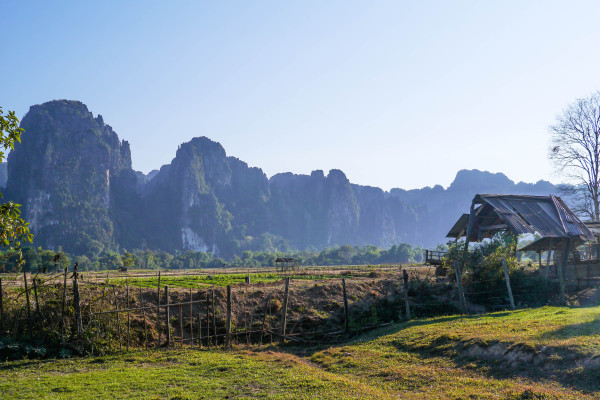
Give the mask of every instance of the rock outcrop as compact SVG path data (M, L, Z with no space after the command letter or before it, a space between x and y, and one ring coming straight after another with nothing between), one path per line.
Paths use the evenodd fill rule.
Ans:
M21 142L9 156L5 198L23 204L23 217L31 223L36 245L94 256L107 249L151 248L172 251L209 251L221 256L231 256L247 249L276 248L287 241L292 248L323 247L346 244L388 247L402 242L417 245L431 246L444 241L445 234L459 216L467 210L474 193L556 194L553 184L541 181L535 184L514 183L504 175L477 171L460 171L448 190L439 186L408 191L396 189L386 192L378 188L351 184L341 170L313 171L310 175L278 174L268 179L260 168L251 167L237 158L228 156L221 145L205 137L195 138L181 145L171 163L146 175L132 170L129 144L118 137L99 115L95 118L82 102L59 100L32 107L20 124L25 130ZM0 186L2 182L2 170L0 165Z
M75 253L95 254L114 243L113 226L110 216L111 196L111 184L124 171L131 170L131 158L129 144L125 141L121 142L110 126L106 125L99 114L95 119L82 102L60 100L32 106L20 124L26 132L22 137L22 142L8 156L7 197L23 204L23 217L31 223L31 229L36 237L36 243L51 248L62 246L65 250Z

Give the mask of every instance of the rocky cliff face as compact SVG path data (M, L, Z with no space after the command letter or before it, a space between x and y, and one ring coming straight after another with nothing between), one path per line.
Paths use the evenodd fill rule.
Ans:
M151 237L150 244L167 249L179 249L199 251L211 251L218 254L234 252L238 241L246 234L257 235L265 232L268 226L267 201L269 196L267 179L261 169L248 167L246 163L232 157L228 157L221 145L201 136L181 145L170 165L162 167L155 177L151 179L144 190L144 198L148 206L148 213L152 226L149 231L160 233Z
M389 246L403 242L415 245L431 246L444 241L445 234L460 215L468 210L471 199L477 193L551 194L557 189L547 181L534 184L514 183L503 175L477 171L460 171L448 190L439 186L408 191L397 189L387 192L378 188L351 184L342 171L332 170L326 175L318 169L310 175L278 174L268 180L261 169L250 167L239 159L227 156L221 145L205 137L195 138L181 145L171 163L146 175L132 170L130 148L99 116L94 117L83 103L61 100L31 107L21 124L25 131L22 142L8 157L8 177L5 197L23 204L24 217L31 223L37 245L52 248L60 246L71 253L94 255L109 248L211 251L222 256L230 256L249 248L256 250L287 240L293 248L302 249L310 246L318 248L343 244ZM2 170L0 165L0 186L2 182Z
M113 225L110 218L111 184L123 171L131 169L131 157L128 143L119 141L117 134L103 120L99 114L95 119L85 105L79 102L63 100L32 106L20 125L26 130L21 143L8 156L7 196L22 204L25 219L29 221L37 244L51 248L61 246L66 250L78 253L98 253L113 241Z

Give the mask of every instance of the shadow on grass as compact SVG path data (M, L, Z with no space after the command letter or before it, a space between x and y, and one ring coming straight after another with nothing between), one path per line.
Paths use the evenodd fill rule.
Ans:
M475 320L483 316L480 314L458 314L422 319L417 319L405 322L394 324L390 326L361 332L355 332L342 338L336 342L308 345L289 344L278 348L282 351L304 357L309 357L318 352L328 348L338 348L368 341L376 340L381 337L392 335L412 327L423 326L463 320ZM485 314L486 317L492 317L496 318L512 315L519 311L511 312L499 312L492 314Z
M567 339L575 337L590 336L597 336L600 332L600 317L591 321L575 324L568 325L555 330L554 331L546 332L538 336L541 339Z
M464 343L458 339L443 335L434 339L425 346L415 345L405 342L400 336L387 344L402 353L410 353L418 356L426 363L435 358L443 358L453 363L457 370L471 371L496 379L524 378L536 381L554 381L564 387L590 394L599 394L599 388L597 383L600 379L600 367L582 366L582 361L592 356L590 354L577 352L565 347L552 347L548 353L548 357L538 362L527 361L526 357L519 360L518 350L526 356L528 352L538 353L539 349L517 343L507 344L512 353L507 352L496 356L466 356L468 347L479 343ZM303 357L309 357L316 353L329 348L338 348L375 340L381 337L395 334L408 328L462 320L475 320L479 318L498 318L510 316L528 311L526 309L481 315L453 315L406 322L368 332L349 338L341 343L317 345L313 347L297 346L285 346L278 349ZM593 335L600 331L600 318L593 321L572 325L541 335L542 339L559 339L580 336ZM496 342L479 344L484 348ZM373 363L378 363L374 358Z

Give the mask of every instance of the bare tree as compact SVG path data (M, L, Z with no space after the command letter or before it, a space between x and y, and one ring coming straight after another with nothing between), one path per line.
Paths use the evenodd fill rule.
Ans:
M563 190L576 203L574 209L594 221L599 221L600 213L600 90L587 98L579 99L565 108L561 114L557 115L555 124L549 127L552 138L550 157L559 173L567 178L573 186L564 186Z

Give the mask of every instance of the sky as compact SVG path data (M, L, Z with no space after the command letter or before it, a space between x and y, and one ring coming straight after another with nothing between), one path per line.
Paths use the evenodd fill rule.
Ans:
M563 180L548 161L549 127L567 105L600 89L600 23L600 2L594 1L222 1L38 1L0 0L0 106L22 118L31 106L55 99L80 100L131 144L133 168L146 173L172 161L179 144L201 135L222 143L227 153L263 170L268 177L281 172L308 174L313 170L341 169L354 184L407 189L437 185L448 186L461 168L502 172L515 181Z

